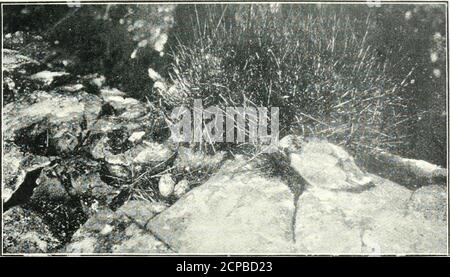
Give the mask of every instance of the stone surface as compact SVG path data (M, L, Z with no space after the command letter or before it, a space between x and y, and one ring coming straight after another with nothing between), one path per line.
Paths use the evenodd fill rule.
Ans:
M174 191L174 195L178 198L182 197L185 194L189 191L190 187L189 181L185 179L183 179L175 185Z
M5 143L3 151L3 172L2 195L2 201L7 202L20 186L24 180L27 173L31 171L40 167L44 167L50 163L50 159L46 157L41 156L37 156L22 152L16 145L9 143Z
M308 181L310 186L336 190L350 190L357 191L371 185L372 179L366 174L356 165L354 160L343 148L319 139L313 139L303 144L299 151L290 153L291 165L301 176Z
M116 110L121 111L122 111L130 107L141 104L141 102L133 98L123 97L122 96L108 95L109 96L104 96L104 100L112 105Z
M134 98L126 97L126 94L121 91L114 88L105 88L100 90L100 94L104 101L113 108L114 112L119 118L131 120L139 118L147 115L148 111L146 105L142 102Z
M32 202L39 203L42 201L48 202L59 203L66 203L70 201L71 197L68 192L64 183L61 176L55 176L54 172L47 170L43 170L36 182L38 185L33 191L33 193L30 199Z
M85 223L74 235L70 243L66 248L66 253L167 253L171 251L168 246L140 227L128 217L120 213L115 213L110 210L102 209Z
M425 218L430 219L442 220L443 221L447 220L447 189L442 186L432 185L417 189L412 195L409 203L409 208L412 213L418 213L424 216Z
M430 253L437 254L446 252L446 224L435 220L425 220L421 217L409 214L407 207L412 192L401 186L384 179L378 178L374 187L360 193L348 192L337 192L319 188L312 188L303 193L298 200L298 207L296 233L296 240L298 248L307 253L332 253L359 254L363 253L378 254L397 254Z
M28 65L32 65L34 66L39 65L39 62L28 57L20 54L19 53L18 51L7 49L3 49L3 62L2 60L3 70L6 72L10 72L12 71Z
M48 155L51 154L59 154L63 155L70 154L80 143L79 139L85 129L89 128L96 119L101 107L101 102L98 97L84 93L71 94L70 96L44 92L35 92L32 96L26 100L9 103L4 108L4 117L3 121L4 139L9 141L13 141L20 147L32 153Z
M142 200L130 200L125 203L117 210L117 214L121 215L125 215L132 220L137 224L144 227L148 220L149 220L156 215L160 213L167 208L166 204L159 202L153 202Z
M46 70L45 70L32 75L30 78L43 84L44 85L50 85L55 79L56 78L67 75L69 74L65 72L54 72Z
M291 231L294 212L293 196L286 185L275 179L267 179L258 174L242 161L238 162L234 161L225 165L217 174L204 184L192 190L169 208L149 221L146 227L171 246L174 251L181 253L280 253L293 252L292 235Z
M94 202L98 205L105 206L110 205L115 197L120 193L120 189L109 185L102 180L99 172L92 171L77 176L73 176L71 184L72 184L73 190L76 196L83 199L86 199L86 205L90 205L90 202Z
M158 189L160 194L164 197L168 197L173 193L175 186L175 182L172 178L172 175L170 174L163 174L165 175L161 176L158 185Z
M344 149L323 141L313 140L305 143L299 151L291 153L291 167L302 175L310 183L297 199L294 192L278 178L268 177L251 163L240 158L228 162L206 183L190 191L172 206L149 221L146 227L171 246L174 251L184 253L288 253L313 254L446 254L447 230L446 219L442 217L443 191L436 188L418 192L416 197L409 189L385 179L364 172L357 167L352 158ZM436 204L430 204L431 199L438 200Z
M175 165L179 170L192 171L202 170L205 171L211 171L218 168L225 157L225 152L219 152L213 155L209 155L199 151L195 151L189 148L185 147L179 147L178 151L178 155L175 161Z
M130 151L130 155L133 156L133 162L137 164L151 164L155 165L159 163L163 162L169 159L174 153L166 146L155 142L148 142L144 141L141 145Z
M60 246L61 242L52 235L49 229L38 215L32 212L19 207L15 207L10 209L3 214L3 251L6 253L15 254L28 253L41 253L54 252Z
M141 132L133 132L129 138L128 139L129 141L133 143L137 143L141 141L143 137L146 133L143 131L139 131Z

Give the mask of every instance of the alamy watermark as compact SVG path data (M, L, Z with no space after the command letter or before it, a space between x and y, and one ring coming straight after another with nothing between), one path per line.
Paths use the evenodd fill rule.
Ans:
M171 140L174 142L203 142L216 143L220 142L239 143L249 142L250 143L273 146L278 144L279 136L279 107L270 107L270 117L268 107L231 107L221 108L217 106L211 106L207 108L203 108L202 100L195 99L192 111L188 108L184 106L174 108L170 117L171 121L169 125L171 132ZM272 147L266 147L268 151ZM269 130L269 121L270 123L270 133Z

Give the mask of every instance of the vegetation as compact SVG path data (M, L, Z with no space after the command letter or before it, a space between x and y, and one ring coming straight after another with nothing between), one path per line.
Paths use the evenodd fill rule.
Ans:
M234 105L280 107L281 136L292 133L299 133L306 136L319 136L343 143L355 150L363 149L393 149L402 142L401 127L409 121L408 115L401 107L406 104L402 96L408 83L408 73L400 83L388 74L389 63L378 59L376 52L368 43L368 36L376 27L369 12L362 18L353 18L349 10L332 7L305 9L301 6L240 5L235 7L223 6L222 13L211 11L206 7L200 10L196 8L191 19L194 37L190 44L181 41L174 49L171 78L181 93L162 95L165 101L175 106L191 103L196 98L204 99L205 105L230 106ZM235 16L230 20L229 14L225 16L227 12ZM201 17L203 24L196 20Z
M174 21L166 24L171 29L164 56L156 55L147 48L142 48L135 59L129 58L139 43L148 38L152 32L152 22L157 21L152 5L92 5L79 8L48 8L52 15L49 21L39 21L39 15L34 22L13 19L32 13L42 14L42 7L28 6L27 14L12 7L5 8L5 31L12 32L21 29L17 22L23 22L30 32L36 31L51 41L60 41L59 47L81 59L74 71L99 72L105 75L108 83L123 89L132 96L161 104L169 110L177 105L191 103L194 98L202 98L205 106L280 106L281 135L293 133L309 136L320 136L345 145L357 153L382 149L413 158L425 159L442 165L446 165L445 89L445 5L439 5L345 5L286 4L276 5L215 5L177 5ZM167 80L173 88L157 93L147 75L148 67L155 69ZM144 28L129 28L138 25Z

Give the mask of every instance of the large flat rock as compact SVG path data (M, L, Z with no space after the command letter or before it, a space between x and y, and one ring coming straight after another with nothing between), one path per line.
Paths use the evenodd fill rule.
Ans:
M213 177L203 185L192 190L167 210L149 221L146 227L168 244L176 251L180 253L287 253L294 252L292 232L292 221L294 213L294 207L293 196L288 187L279 180L264 178L243 161L234 161L227 164Z

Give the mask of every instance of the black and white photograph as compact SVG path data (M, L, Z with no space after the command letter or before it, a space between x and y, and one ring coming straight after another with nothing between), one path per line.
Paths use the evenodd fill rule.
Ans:
M182 255L297 256L448 256L448 2L394 2L373 0L348 2L174 2L76 1L2 2L2 158L2 256L178 256ZM181 264L169 270L207 272L223 268L229 271L272 271L271 262L206 265Z

